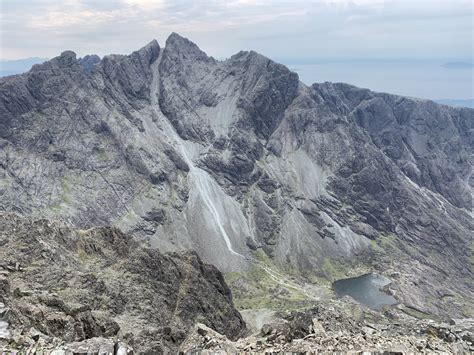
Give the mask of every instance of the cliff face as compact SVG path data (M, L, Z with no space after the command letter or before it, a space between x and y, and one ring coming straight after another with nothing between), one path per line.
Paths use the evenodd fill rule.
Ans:
M340 115L346 115L369 135L372 143L396 164L405 175L418 185L441 195L456 207L470 209L472 205L469 182L470 167L471 133L473 122L473 111L467 108L453 109L428 101L409 99L392 95L376 93L344 84L334 84L326 83L312 85L316 97L327 98L325 102L332 111Z
M244 271L253 261L254 251L261 250L275 262L284 263L301 273L335 277L323 265L334 265L343 272L356 264L397 276L392 287L401 301L414 308L442 315L460 315L472 306L472 272L471 166L473 110L447 107L426 101L373 92L343 84L302 84L294 72L254 52L241 52L224 61L216 61L186 39L172 33L163 49L154 41L132 55L77 60L70 51L21 75L0 79L0 210L63 219L81 229L112 224L139 238L145 239L162 251L193 250L223 271Z

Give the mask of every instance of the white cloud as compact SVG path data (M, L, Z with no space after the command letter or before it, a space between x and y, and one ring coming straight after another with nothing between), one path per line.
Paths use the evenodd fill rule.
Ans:
M125 5L137 7L147 11L161 8L165 5L165 1L161 0L122 0L122 1Z
M89 10L82 10L71 12L63 11L51 11L43 15L32 16L26 25L33 30L48 30L46 29L60 30L74 26L97 26L108 21L113 21L119 18L127 16L127 14L123 11L107 11L97 12Z

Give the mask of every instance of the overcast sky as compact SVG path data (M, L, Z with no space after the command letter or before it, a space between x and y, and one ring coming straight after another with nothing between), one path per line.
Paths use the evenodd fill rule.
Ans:
M262 0L192 1L150 0L0 0L1 8L1 49L0 58L11 59L37 56L51 58L66 49L73 50L80 56L91 53L102 55L113 53L130 53L155 38L163 45L170 32L175 31L197 43L207 53L219 59L228 57L242 49L252 49L289 65L310 64L313 59L352 59L359 58L382 59L435 60L441 63L454 61L473 62L473 0L446 0L442 1L416 0L381 1L375 0L268 1ZM294 67L303 72L308 69ZM472 75L472 70L467 70L467 75ZM466 91L462 96L470 96Z

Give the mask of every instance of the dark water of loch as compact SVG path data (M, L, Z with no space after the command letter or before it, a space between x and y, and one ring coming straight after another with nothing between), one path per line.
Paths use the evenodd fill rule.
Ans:
M357 277L339 280L333 283L333 288L338 295L342 297L348 295L360 303L364 304L374 309L380 309L385 305L392 305L398 302L395 298L381 290L382 287L390 283L390 280L381 275L375 274L367 274Z

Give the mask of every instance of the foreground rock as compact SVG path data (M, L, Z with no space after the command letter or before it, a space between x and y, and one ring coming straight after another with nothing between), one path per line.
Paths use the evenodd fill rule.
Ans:
M201 324L196 325L188 337L181 345L180 350L186 353L200 352L211 354L217 352L233 353L240 352L263 353L297 353L332 352L357 353L363 352L380 353L467 353L474 351L474 344L473 340L474 320L465 320L457 327L453 325L437 323L433 321L406 319L394 321L378 315L379 321L357 320L326 304L301 312L294 312L284 317L284 323L265 324L259 333L237 341L233 341Z
M16 349L29 348L43 344L45 348L57 348L62 344L89 341L72 346L94 347L115 345L118 338L136 351L173 351L185 339L187 330L198 320L234 340L244 331L245 325L238 311L234 308L230 292L220 272L214 267L203 263L194 252L164 255L155 250L141 248L133 239L114 228L99 228L88 230L74 230L61 223L40 219L23 218L13 214L1 214L0 219L0 300L5 306L3 320L7 322L7 329L2 329L3 338L0 342L5 349ZM89 340L93 338L106 338L107 342Z

